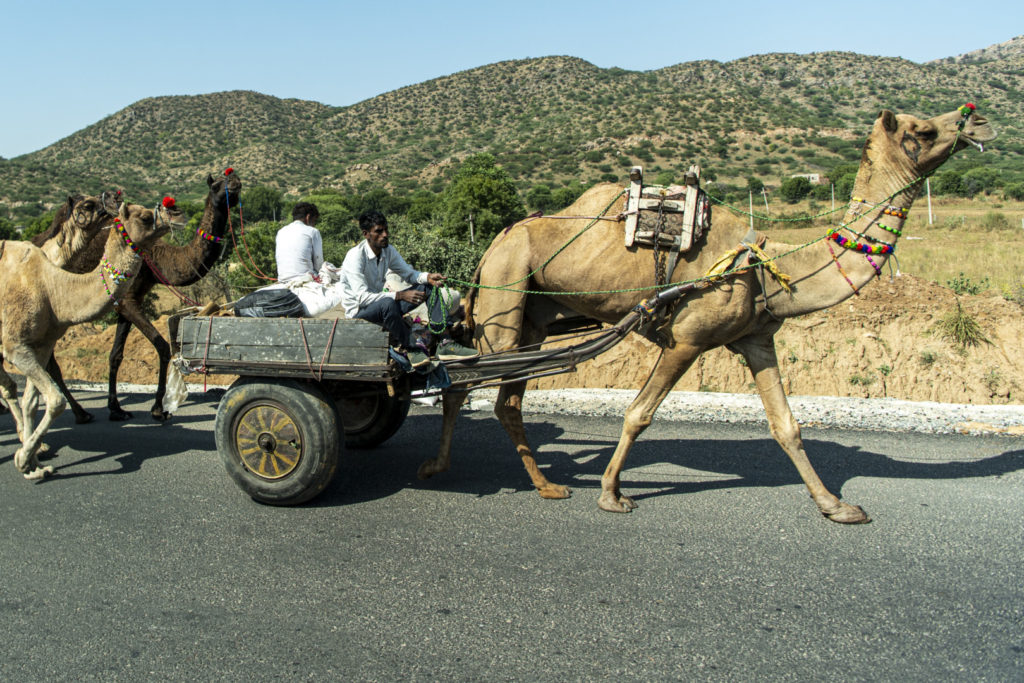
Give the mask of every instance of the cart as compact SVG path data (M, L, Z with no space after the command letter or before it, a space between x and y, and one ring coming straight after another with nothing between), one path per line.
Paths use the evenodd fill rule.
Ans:
M310 500L326 488L334 476L343 449L378 446L397 432L409 412L413 392L429 390L431 375L405 371L391 355L386 331L363 320L307 318L258 318L179 315L171 329L180 350L174 364L186 374L197 373L238 375L219 402L214 426L217 449L232 480L254 500L273 505L296 505ZM587 320L569 321L564 326L577 332L589 325L594 334L577 344L556 348L497 353L443 364L452 389L463 391L571 371L582 362L605 351L646 320L657 307L669 300L664 291L651 307L644 304L618 324L604 329Z

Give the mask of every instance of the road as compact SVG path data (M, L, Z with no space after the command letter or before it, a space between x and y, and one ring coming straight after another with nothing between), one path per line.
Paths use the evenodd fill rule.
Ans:
M84 403L104 419L79 428L64 414L47 437L58 476L37 485L24 480L10 462L15 446L9 416L0 416L0 577L0 680L422 680L965 680L1019 680L1024 667L1024 438L806 429L806 447L828 487L872 514L873 524L844 528L819 516L788 460L761 426L656 422L636 445L624 475L624 487L641 505L632 515L604 514L596 506L600 475L617 441L619 422L605 418L529 415L529 432L551 479L574 487L567 501L544 501L533 493L506 436L489 413L469 412L460 419L453 470L426 483L415 479L416 466L435 448L439 411L417 406L398 436L377 450L346 453L338 481L313 503L295 509L254 504L229 481L215 451L211 429L218 396L196 397L167 425L150 422L142 393L124 401L137 415L131 423L106 423L102 397L93 391Z

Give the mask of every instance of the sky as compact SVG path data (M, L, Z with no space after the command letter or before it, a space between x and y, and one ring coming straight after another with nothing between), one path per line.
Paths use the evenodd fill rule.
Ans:
M1024 33L1024 2L995 0L982 4L941 0L901 2L866 0L849 4L734 1L700 2L663 2L531 0L456 2L267 0L135 2L97 0L93 2L0 0L0 157L11 158L42 149L142 99L246 89L281 98L298 98L335 106L347 106L408 85L505 60L565 55L581 58L599 67L644 71L705 59L725 62L757 54L844 51L923 62L986 47Z

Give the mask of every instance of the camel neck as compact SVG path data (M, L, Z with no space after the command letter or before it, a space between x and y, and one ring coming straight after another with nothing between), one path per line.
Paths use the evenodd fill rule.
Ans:
M48 272L51 278L62 280L66 296L59 297L53 304L59 319L72 325L93 320L104 313L126 293L142 264L142 257L129 248L115 228L107 238L103 255L98 265L90 272L75 274L53 267L57 272Z

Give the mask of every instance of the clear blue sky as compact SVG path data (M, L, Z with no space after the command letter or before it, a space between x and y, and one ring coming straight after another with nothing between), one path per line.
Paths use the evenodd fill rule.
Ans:
M986 47L1024 33L1024 2L995 0L986 3L864 1L854 3L724 2L537 1L531 0L455 2L266 0L135 2L97 0L93 2L0 0L0 156L10 158L41 149L143 98L245 89L283 98L299 98L337 106L349 105L397 88L503 60L558 55L578 56L600 67L650 70L701 59L724 61L771 52L805 53L836 50L896 57L922 62ZM667 10L662 18L643 16L659 5Z

